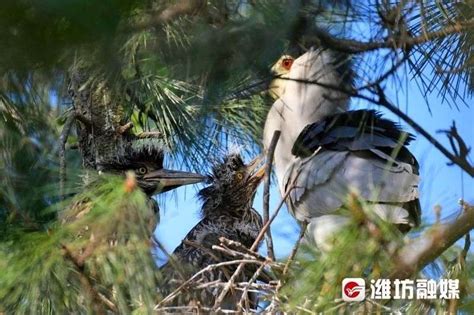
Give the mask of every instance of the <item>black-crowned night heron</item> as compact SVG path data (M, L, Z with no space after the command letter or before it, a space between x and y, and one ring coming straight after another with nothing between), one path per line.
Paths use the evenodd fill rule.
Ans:
M248 248L252 246L262 226L261 216L253 209L252 205L256 190L264 175L264 168L259 166L261 159L258 158L246 165L239 154L228 154L222 162L214 166L212 172L208 179L209 185L199 192L199 196L203 203L201 211L202 220L188 233L182 242L174 251L168 263L161 268L162 274L167 281L167 285L159 289L165 295L188 279L198 271L212 264L235 259L212 250L212 246L220 244L219 238L223 237L240 243ZM211 286L194 291L190 285L190 289L183 293L171 303L178 305L189 305L189 304L212 307L220 291ZM226 282L236 269L238 265L230 265L225 267L212 269L205 273L197 282L202 283L217 281ZM221 306L224 309L235 309L241 297L241 291L228 293ZM248 281L255 270L255 266L248 265L244 270L238 281Z
M153 145L137 145L135 144L126 150L124 154L111 164L101 164L100 168L104 169L104 172L117 173L124 173L128 171L134 172L139 187L150 197L155 194L161 193L186 185L198 183L206 180L206 177L199 174L175 170L164 169L164 150L161 146ZM141 140L135 140L136 144Z
M198 183L206 180L206 177L195 173L165 169L164 166L164 150L162 145L150 140L136 140L124 149L123 153L117 155L114 159L103 162L98 165L99 173L109 174L124 175L128 172L132 173L139 188L149 197L148 201L157 216L159 215L159 209L155 200L151 196L161 193L186 185ZM74 221L78 213L83 215L82 207L73 205L61 213L61 221L64 223ZM154 222L150 222L150 229L155 229Z
M293 62L282 94L274 103L267 117L264 132L264 145L267 150L275 130L281 130L281 135L275 151L274 162L280 191L283 197L288 190L292 189L286 202L290 212L299 221L309 221L306 239L324 251L329 250L338 231L348 223L350 218L338 214L338 210L345 205L351 192L370 204L373 211L383 219L399 226L403 232L420 223L420 209L418 197L418 185L419 181L418 164L415 158L405 147L413 137L399 129L398 125L381 117L377 112L368 110L348 111L349 97L342 90L352 84L341 68L341 62L329 50L311 49Z
M288 55L284 55L279 58L279 60L272 66L271 70L272 74L276 77L270 83L268 91L270 96L275 100L279 98L284 92L285 87L287 82L287 78L294 60L292 56Z

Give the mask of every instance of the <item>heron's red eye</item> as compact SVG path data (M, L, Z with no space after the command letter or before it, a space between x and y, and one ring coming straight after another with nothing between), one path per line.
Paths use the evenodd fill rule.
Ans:
M290 70L291 67L293 63L293 59L287 58L286 58L282 60L282 64L283 68L287 69L285 70Z

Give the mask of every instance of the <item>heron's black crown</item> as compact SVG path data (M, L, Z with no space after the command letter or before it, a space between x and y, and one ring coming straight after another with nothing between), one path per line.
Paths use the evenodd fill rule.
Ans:
M206 178L198 174L174 170L167 170L163 168L164 160L164 150L162 144L151 139L140 139L132 142L120 153L111 161L100 164L100 169L105 172L123 173L127 171L134 171L139 186L146 194L150 196L156 193L164 192L178 187L184 185L197 183L202 181Z

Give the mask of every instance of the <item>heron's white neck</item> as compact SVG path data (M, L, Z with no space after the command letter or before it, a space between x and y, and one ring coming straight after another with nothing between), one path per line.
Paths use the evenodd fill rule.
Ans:
M306 125L319 121L329 115L348 110L349 97L344 93L336 89L342 84L341 76L330 62L331 57L328 52L310 51L297 59L293 65L285 87L284 95L274 103L267 117L264 132L264 146L267 151L275 130L281 130L281 135L275 151L275 170L282 194L285 184L283 180L288 167L294 158L291 152L294 142Z

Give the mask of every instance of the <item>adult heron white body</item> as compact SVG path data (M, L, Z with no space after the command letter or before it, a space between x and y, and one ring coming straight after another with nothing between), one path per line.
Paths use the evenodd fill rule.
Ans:
M316 50L312 49L293 61L282 95L276 100L268 114L264 131L264 145L267 150L275 130L281 130L280 139L275 149L274 166L282 197L291 189L286 202L290 213L299 221L309 221L306 239L315 244L323 251L330 250L333 239L350 219L337 211L346 204L349 193L354 193L362 200L372 205L373 211L383 219L396 225L404 232L420 223L420 209L418 197L418 162L405 146L413 139L410 134L403 132L397 124L381 117L379 113L369 110L349 111L349 96L343 91L351 84L340 68L337 58L328 50Z

